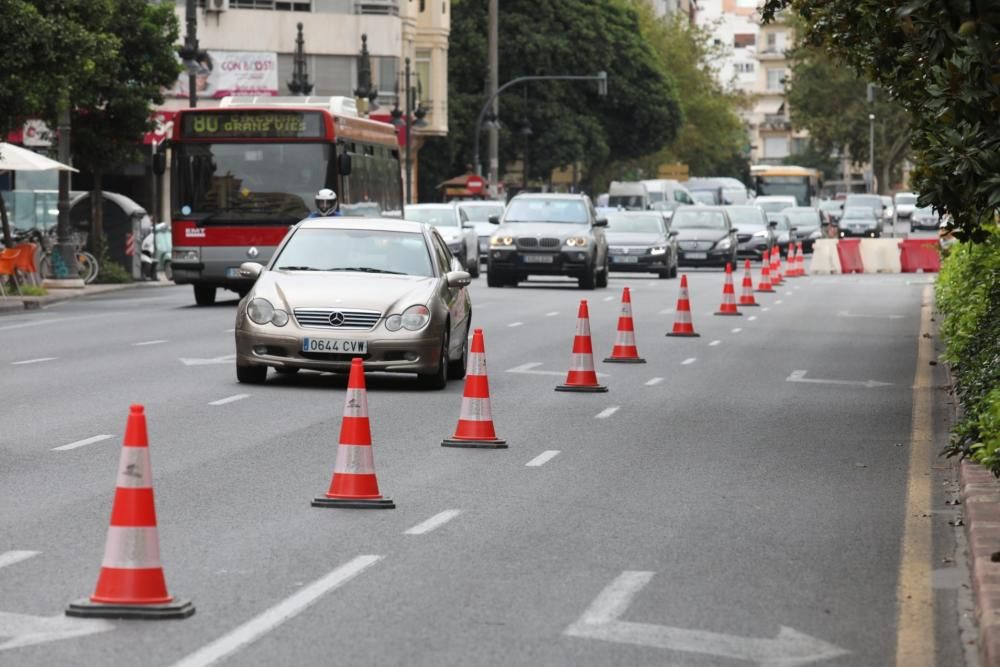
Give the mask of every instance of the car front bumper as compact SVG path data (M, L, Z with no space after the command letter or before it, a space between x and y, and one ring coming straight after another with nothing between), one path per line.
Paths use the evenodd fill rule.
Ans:
M678 253L678 264L682 266L723 266L732 260L733 253L732 249L720 250L714 249L706 251L692 250L687 250L681 249Z
M563 250L556 252L544 252L540 251L530 252L509 248L491 248L489 255L489 270L523 274L550 275L569 275L573 276L585 274L593 262L591 249L573 250Z

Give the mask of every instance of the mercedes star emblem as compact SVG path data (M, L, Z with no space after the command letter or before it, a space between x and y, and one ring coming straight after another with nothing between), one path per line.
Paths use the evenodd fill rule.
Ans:
M343 313L338 311L333 311L329 316L329 321L331 326L338 327L344 325L345 317Z

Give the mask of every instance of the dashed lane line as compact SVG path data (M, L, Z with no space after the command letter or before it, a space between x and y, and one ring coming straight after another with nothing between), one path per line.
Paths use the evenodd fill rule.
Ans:
M461 514L461 510L452 509L443 511L416 525L404 532L405 535L420 535L428 533L443 525Z
M757 320L757 316L750 316L748 319L748 321L753 321Z
M154 340L146 341L134 343L133 346L139 347L146 346L150 346L164 343L169 342L165 339L158 339Z
M58 359L57 358L51 357L44 357L40 358L37 358L19 361L11 362L11 365L19 366L20 365L27 365L46 362Z
M68 451L114 438L115 436L108 434L101 434L53 448L51 451Z
M767 307L762 307L761 310L761 312L767 312L771 309Z
M711 347L717 346L721 344L721 340L714 340L707 344Z
M666 309L664 309L660 311L659 310L659 314L664 315L666 315L674 313L674 309L670 308Z
M239 394L231 396L225 398L214 401L208 403L208 405L215 406L219 406L231 403L248 398L250 394Z
M774 302L775 305L778 305L784 303L782 302L784 301L779 299Z
M689 365L694 363L697 359L693 357L692 358L688 358L681 362L682 365Z
M21 551L9 551L0 553L0 568L6 567L26 560L41 553L36 551L19 550Z
M644 383L647 386L654 386L663 382L665 378L661 377L654 377Z
M621 406L612 406L605 409L596 415L595 416L596 419L605 419L613 415L619 410Z
M518 321L516 322L512 322L507 325L507 326L511 328L523 326L523 322Z
M540 467L555 457L560 454L560 450L547 450L525 464L528 467Z
M297 615L323 595L343 585L360 574L383 558L379 555L361 555L346 563L230 632L177 662L173 667L207 667L221 661Z
M731 332L735 334L736 333L740 333L742 330L743 329L738 327L732 329Z
M552 311L545 314L546 317L551 317L556 316L560 313L557 311Z
M609 296L602 299L606 302L614 300L615 297L613 296Z

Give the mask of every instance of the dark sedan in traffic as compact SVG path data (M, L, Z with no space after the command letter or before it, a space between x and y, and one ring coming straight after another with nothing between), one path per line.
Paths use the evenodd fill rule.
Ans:
M735 265L737 257L737 232L724 208L716 207L687 206L679 209L675 212L671 221L671 229L676 232L679 249L679 264L683 266L724 266L728 263Z
M726 206L725 209L729 216L732 224L738 229L737 239L738 243L737 256L760 260L775 244L777 238L772 226L763 210L759 207L751 205L742 205L740 206Z
M608 243L609 267L611 271L656 273L661 278L676 278L678 267L678 248L675 233L668 229L661 215L657 212L623 212L607 213L608 226L606 230L606 238Z

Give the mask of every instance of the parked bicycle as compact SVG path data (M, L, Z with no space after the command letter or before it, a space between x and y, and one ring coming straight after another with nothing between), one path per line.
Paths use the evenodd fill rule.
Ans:
M55 250L57 238L55 225L44 233L36 228L24 230L15 229L13 235L15 243L33 242L37 247L35 261L39 276L43 279L48 278L57 278L54 271L52 255ZM87 284L92 283L96 278L99 272L99 264L97 258L91 253L84 250L85 240L79 234L73 234L72 241L74 246L79 277Z

